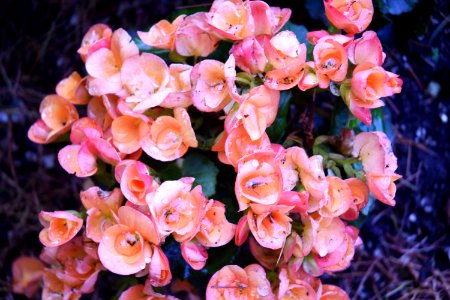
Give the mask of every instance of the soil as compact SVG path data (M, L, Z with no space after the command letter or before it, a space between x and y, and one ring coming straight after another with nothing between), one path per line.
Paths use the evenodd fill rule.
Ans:
M399 160L398 172L404 176L398 183L397 204L394 208L377 203L361 229L364 246L358 250L351 268L324 280L341 285L355 299L450 299L450 243L449 226L450 212L449 173L450 167L449 134L450 96L450 42L449 9L447 1L431 1L421 0L412 11L399 16L376 16L371 28L378 31L388 58L384 68L400 75L404 82L402 94L385 100L391 113L395 139L394 150ZM109 24L113 28L122 27L129 31L148 29L150 25L174 12L176 7L198 4L199 1L168 1L139 0L127 1L90 0L3 0L0 6L0 202L0 299L22 299L10 291L10 269L13 259L20 255L38 255L41 248L37 235L41 228L36 215L42 210L72 209L78 207L78 194L83 182L67 174L59 166L55 156L62 144L36 145L26 138L27 129L38 117L39 103L46 94L53 93L56 83L74 70L83 70L82 63L75 52L85 31L93 24L100 22ZM301 1L267 1L273 5L293 8L293 22L302 22L310 30L320 29L324 25L309 16ZM84 299L106 299L103 294L97 292ZM100 287L108 287L108 279L101 278Z

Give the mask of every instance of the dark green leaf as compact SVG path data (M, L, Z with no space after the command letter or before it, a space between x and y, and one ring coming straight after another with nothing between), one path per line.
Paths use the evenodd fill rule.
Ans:
M404 13L409 12L414 8L418 1L419 0L378 0L378 3L383 14L399 15Z
M159 170L158 174L160 178L164 181L169 180L177 180L181 178L183 176L181 168L177 165L176 160L175 162L171 162L167 164L162 168Z
M187 176L194 177L195 179L194 185L201 185L203 189L203 192L206 197L210 197L216 193L217 175L219 170L211 160L206 156L200 153L196 152L190 152L184 159L182 170L183 176Z
M280 97L280 101L277 115L275 120L273 123L266 131L271 141L277 143L282 143L286 134L288 111L289 113L289 106L292 95L291 91L282 91Z

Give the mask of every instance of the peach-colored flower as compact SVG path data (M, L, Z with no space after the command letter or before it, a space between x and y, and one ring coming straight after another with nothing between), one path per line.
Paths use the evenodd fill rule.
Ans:
M380 67L384 61L386 55L382 50L382 46L380 41L375 31L367 31L363 33L362 37L352 42L347 49L348 57L351 62L356 65L367 63L372 63Z
M158 186L157 182L153 180L153 178L150 174L149 167L143 163L139 161L131 160L124 160L117 165L115 169L115 175L116 179L120 184L120 188L122 192L126 199L133 203L137 205L146 205L146 201L145 198L148 193L155 191Z
M291 223L292 219L287 216L287 214L291 207L276 206L272 206L270 211L259 213L254 212L253 210L249 210L247 214L249 228L257 242L262 246L271 249L282 249L287 237L291 232Z
M274 160L273 153L269 152L257 152L243 158L239 163L238 168L238 172L235 184L235 192L239 205L239 210L242 211L248 208L251 203L266 205L275 205L279 200L280 195L282 191L282 177L280 169Z
M346 181L345 181L338 177L334 176L327 176L326 178L329 184L328 191L328 200L324 206L320 208L319 212L321 216L328 217L337 217L343 214L349 209L352 202L352 191Z
M206 300L221 299L240 299L245 300L256 299L260 300L267 299L275 299L274 295L271 289L270 282L267 280L265 271L260 265L252 264L243 269L236 265L229 265L222 268L213 275L208 284L206 292Z
M203 246L208 247L217 247L222 246L226 244L233 239L235 234L236 226L228 221L225 216L225 205L217 200L209 200L207 207L206 212L203 218L200 223L199 231L196 236L196 238Z
M160 233L164 237L172 233L178 242L182 242L190 239L196 235L199 229L201 221L204 215L207 202L200 185L191 190L194 178L187 177L176 181L165 181L159 186L151 197L147 197L147 201Z
M394 174L388 173L382 174L366 173L366 177L368 184L369 189L376 199L386 204L391 206L395 206L396 202L394 198L396 193L396 186L394 182L403 176L393 173Z
M266 54L271 65L276 69L282 69L294 64L299 65L303 64L306 60L307 49L305 44L301 44L298 40L294 32L287 30L278 33L270 38L269 42L264 44Z
M88 103L91 97L88 93L86 87L86 77L82 78L79 73L75 71L71 73L71 75L65 78L58 83L56 87L56 93L60 96L68 100L74 104L83 105Z
M278 298L276 299L283 300L295 299L310 300L316 300L317 296L315 291L307 281L297 279L293 281L293 278L289 278L286 268L282 268L279 272L279 276L280 282L278 290Z
M44 269L43 284L43 289L41 299L59 299L76 300L80 299L81 295L82 295L81 291L75 288L72 288L66 284L58 277L58 273L61 273L56 269L49 269Z
M344 241L346 232L345 231L345 223L338 218L326 218L322 217L317 223L318 227L315 235L315 239L313 244L313 248L317 254L321 257L323 257L332 252L336 250Z
M80 192L80 198L87 211L86 226L86 236L94 241L98 243L100 242L104 231L108 228L117 223L117 212L123 201L123 196L119 189L117 188L110 192L101 190L99 187L95 186Z
M166 116L161 116L157 118L151 126L149 135L142 141L142 149L150 156L155 159L162 161L170 161L179 158L185 154L189 147L197 147L198 143L193 129L191 123L189 115L185 108L174 108L174 117Z
M272 272L275 268L280 259L280 254L281 250L279 249L275 250L264 247L259 244L254 238L250 238L249 241L249 245L250 251L252 255L258 262L260 264L267 269L272 270Z
M327 272L334 272L341 271L347 268L350 264L355 252L355 245L353 240L349 234L345 233L342 243L334 250L328 253L324 256L321 256L316 253L313 254L313 257L317 265L322 271Z
M369 198L369 190L367 184L361 180L356 178L349 178L345 180L351 190L352 194L352 200L349 208L346 213L341 216L344 220L354 220L358 219L359 215L359 211L361 211L367 205Z
M56 247L68 242L79 232L83 224L83 220L70 212L62 211L49 212L41 211L39 215L39 221L44 227L39 234L39 238L42 244L48 247Z
M165 99L158 105L166 108L171 108L182 107L186 108L192 104L192 86L190 77L193 67L189 65L185 64L171 64L169 67L170 79L169 83L166 88L173 90L173 92L169 93Z
M273 35L281 29L286 23L289 19L291 15L291 10L287 8L274 7L270 7L266 2L262 1L250 1L250 7L255 27L254 35L259 35L264 34L269 35Z
M311 31L307 33L306 38L308 42L312 45L316 45L318 41L322 38L326 36L330 36L330 34L325 30L318 30L316 31Z
M256 74L261 73L265 71L269 61L265 53L265 44L268 40L268 37L264 35L260 35L255 37L249 37L245 39L234 44L230 51L230 52L235 58L235 62L238 67L244 71L251 74Z
M41 280L43 275L44 265L40 260L34 257L26 256L20 256L13 261L12 268L12 288L14 293L22 294L28 297L28 298L32 298L38 291L40 287Z
M104 132L110 129L111 124L113 120L118 115L111 114L114 108L110 108L106 107L105 103L109 104L104 100L109 98L106 96L99 97L95 96L96 97L92 97L87 106L87 116L95 120L101 127Z
M231 100L231 97L229 89L231 88L228 84L226 75L225 64L215 60L208 59L202 61L194 66L191 73L192 90L193 88L192 99L193 105L199 110L205 112L214 112L219 111L225 107Z
M134 42L129 34L121 28L113 32L111 39L111 44L110 48L101 48L89 55L86 61L86 70L91 77L88 80L88 89L90 95L99 96L110 93L117 93L122 89L121 74L121 69L126 59L138 55L139 51L137 46Z
M270 151L270 146L271 144L269 138L265 132L260 138L256 140L252 140L243 126L239 126L231 131L227 137L225 142L224 149L227 161L231 164L236 168L239 160L247 155L252 154L259 151Z
M348 63L347 54L342 44L328 36L319 39L313 50L314 62L317 76L319 80L319 87L323 88L327 88L330 82L330 81L339 82L343 81L347 75Z
M157 287L164 286L170 283L172 276L170 269L169 261L163 251L157 246L152 246L153 253L149 267L149 274L146 281L146 285L156 286Z
M135 285L122 292L118 300L178 300L178 298L171 296L164 295L157 293L154 292L151 288L152 287L144 287L144 285Z
M148 109L159 105L173 89L166 88L170 80L170 73L169 68L163 59L156 55L149 53L141 53L143 54L133 56L126 59L120 71L120 76L124 89L130 94L126 98L126 102L135 105L133 109L134 111L142 113Z
M375 108L385 105L379 98L390 96L396 93L400 93L403 81L395 74L384 70L383 68L372 63L363 63L355 68L351 81L350 101L354 103L355 106L366 108Z
M217 152L219 161L220 161L224 164L232 165L231 164L231 163L228 159L225 152L225 143L228 137L228 134L225 129L224 131L219 134L216 138L214 145L211 147L211 151L216 152Z
M314 62L306 62L303 66L304 70L299 82L298 81L298 86L301 91L305 91L315 87L319 85L319 80L314 67Z
M235 244L238 246L240 246L247 240L249 232L248 220L247 215L244 215L239 221L236 228L235 235Z
M333 285L326 284L322 285L322 294L321 294L319 299L322 300L350 300L350 299L347 293L343 290L337 286Z
M212 33L210 28L207 23L206 12L199 12L185 17L176 30L175 37L175 47L177 53L183 56L188 56L205 57L212 53L217 47L219 43L219 39L216 35Z
M308 206L309 197L309 193L305 191L301 192L291 191L283 191L280 196L279 204L281 205L293 207L293 209L291 209L291 213L297 213L304 214L307 212Z
M150 122L149 118L143 115L141 117L137 117L124 115L114 119L111 125L111 130L113 141L113 143L118 149L121 153L130 154L140 149L143 139L149 134L150 130Z
M205 247L198 241L194 237L194 239L189 240L181 243L181 252L182 256L187 263L195 270L201 270L205 265L208 258L208 254Z
M253 36L255 32L255 26L251 10L249 1L235 0L215 0L209 12L208 12L206 16L208 24L210 25L213 31L224 39L237 40L241 40L247 37Z
M83 61L86 61L88 55L92 53L101 48L109 48L111 43L112 30L108 25L102 24L96 24L91 26L84 36L80 47L78 51Z
M227 120L230 122L227 131L229 132L234 128L242 124L250 137L254 141L259 139L264 135L265 131L275 120L278 110L278 106L280 98L280 91L270 89L263 85L251 89L250 92L244 95L240 104L238 110L234 116L230 114L227 117L235 120Z
M372 0L359 0L355 1L345 0L324 0L325 12L328 19L333 25L340 29L342 29L349 33L354 34L360 33L368 27L372 19L374 11Z
M174 42L175 40L175 32L179 25L187 15L180 15L171 23L166 20L162 20L152 26L148 32L144 32L138 31L137 34L144 44L146 44L156 48L168 50L173 51L175 46Z
M42 101L39 108L41 119L37 120L30 128L28 132L28 138L36 143L43 144L51 143L64 133L70 130L71 125L78 119L78 114L76 109L72 103L58 95L48 95Z
M151 218L143 213L129 206L121 206L118 211L119 220L121 224L117 224L110 227L104 231L102 239L99 245L98 253L101 262L111 272L122 275L127 275L134 274L146 268L146 265L151 262L152 250L149 242L155 244L159 244L160 238L155 226Z

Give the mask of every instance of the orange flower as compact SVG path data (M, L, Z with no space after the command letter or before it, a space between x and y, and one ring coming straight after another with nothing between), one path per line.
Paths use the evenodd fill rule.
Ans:
M334 176L327 176L326 178L329 184L328 191L328 200L326 204L319 209L319 214L325 217L337 217L343 214L349 209L352 202L352 191L346 181L345 181L338 177Z
M201 221L205 213L206 199L202 192L202 189L200 185L191 190L194 179L186 177L176 181L165 181L158 187L153 195L148 197L147 201L160 233L164 237L173 234L175 239L179 242L189 240L196 235L199 229Z
M228 84L226 75L225 64L216 60L206 59L195 65L191 73L191 80L193 89L192 98L193 105L199 110L205 112L217 112L224 108L231 100L231 96L229 90L231 88Z
M250 230L255 238L261 246L271 249L282 249L287 237L291 232L291 223L292 219L286 216L290 209L289 207L275 206L271 206L270 211L259 213L255 212L251 209L247 212L248 223Z
M31 298L36 295L40 287L42 277L43 277L44 264L38 259L34 257L26 256L20 256L13 261L12 268L12 288L14 293L26 295L26 297Z
M403 81L397 75L386 71L383 68L372 63L363 63L355 68L351 81L350 101L356 106L364 108L376 108L385 105L379 98L391 96L396 93L400 93Z
M198 241L195 238L190 240L182 242L181 245L181 253L185 261L195 270L201 270L205 265L208 258L208 254L205 247Z
M44 227L39 234L39 238L42 244L48 247L56 247L68 242L79 232L83 224L83 220L80 218L70 213L71 212L61 211L50 212L40 211L39 218L40 222Z
M349 178L345 180L351 190L352 194L352 200L349 208L345 214L340 217L346 220L354 220L358 219L359 215L359 211L363 209L367 205L369 198L369 190L367 185L362 180L355 178Z
M354 34L360 33L368 27L372 19L374 11L372 0L358 0L354 1L346 0L324 0L325 12L329 21L336 27L344 30L349 33Z
M346 292L337 286L333 285L325 284L323 285L322 286L322 294L321 294L319 299L322 300L350 300L350 299Z
M307 281L289 278L286 268L282 268L279 272L279 276L280 282L278 290L278 298L276 299L283 300L295 299L310 300L316 300L317 296L315 291Z
M107 101L109 100L107 96L98 97L92 97L87 106L87 116L93 119L100 125L102 130L105 131L109 130L114 117L117 117L117 114L113 113L114 108L109 107L105 106L108 105Z
M118 92L122 89L121 74L121 68L126 59L138 55L139 51L137 46L133 41L130 35L124 30L120 28L113 33L111 39L111 44L110 48L101 48L89 55L86 61L86 70L91 77L88 80L88 89L90 95L99 96L106 94L113 94Z
M238 167L238 172L235 184L235 192L239 205L239 210L242 211L248 208L251 203L266 205L275 205L279 200L280 195L282 191L282 177L280 169L274 160L273 153L269 152L257 152L247 156L240 161Z
M314 48L313 53L316 72L319 80L319 87L326 88L329 86L330 81L339 82L343 81L347 74L348 64L348 60L346 52L342 44L329 36L326 36L318 40L318 41Z
M170 269L169 261L163 251L157 246L152 245L153 255L149 267L149 275L146 281L146 285L149 285L157 287L164 286L170 283L172 276Z
M151 262L152 250L149 242L155 244L159 244L160 238L155 226L151 218L143 213L129 206L123 206L119 208L118 213L120 224L113 225L104 231L98 250L98 254L101 262L111 272L121 275L127 275L134 274L146 268L146 265Z
M172 64L169 66L170 80L167 88L173 91L167 95L167 96L159 105L166 108L172 108L181 107L186 108L192 105L192 86L190 77L193 67L189 65L185 64Z
M229 113L226 122L230 122L226 128L229 133L234 128L242 124L250 137L254 141L259 139L264 135L265 131L275 120L278 110L278 106L280 98L280 91L270 89L263 85L251 89L250 92L244 95L237 111L235 115Z
M80 192L80 197L84 207L86 208L88 215L86 221L86 236L96 242L99 243L105 230L118 222L117 215L118 210L123 201L123 197L119 189L117 188L110 192L104 191L95 186Z
M198 143L192 127L189 115L185 108L174 108L174 117L166 116L160 116L155 120L150 129L150 134L142 141L142 149L150 156L155 159L162 161L171 161L181 157L186 153L189 147L197 147Z
M152 287L147 288L142 285L135 285L122 292L118 300L178 300L178 298L171 296L164 295L157 293L154 292L151 288Z
M153 47L173 51L175 46L174 42L175 36L175 32L179 25L187 15L180 15L171 23L166 20L162 20L152 26L148 32L144 32L138 31L137 33L142 42Z
M268 39L266 35L260 35L255 37L249 37L245 39L234 44L230 51L230 52L235 58L235 62L238 67L244 71L251 74L256 74L264 72L268 63L268 60L265 53L264 49Z
M140 149L143 139L149 134L150 130L150 120L145 116L137 117L124 115L114 119L111 125L111 131L113 140L113 144L118 148L121 153L130 154Z
M148 109L159 105L172 90L167 88L170 80L170 71L165 61L158 56L150 53L141 53L143 54L132 56L125 60L121 69L120 70L120 77L124 88L129 95L126 99L126 102L134 106L133 111L143 113Z
M345 239L345 223L338 218L329 218L321 217L317 222L317 231L315 235L315 239L313 244L313 248L317 254L321 257L323 257L330 253L334 251L342 245Z
M347 50L348 55L349 59L353 64L357 65L365 63L372 63L380 67L384 61L386 55L382 50L382 46L380 41L375 31L367 31L363 33L362 37L352 42L349 46Z
M224 151L226 156L227 161L231 164L236 168L239 160L247 155L252 154L259 151L269 151L271 144L269 138L265 132L260 138L256 140L252 140L243 126L239 126L231 131L226 139L224 147Z
M199 12L185 17L176 30L175 37L175 45L177 53L183 56L188 56L205 57L212 53L217 47L219 43L219 39L216 35L212 33L206 21L206 12Z
M91 26L84 36L80 47L77 52L79 53L83 61L85 62L88 55L92 53L101 48L109 48L111 43L112 30L108 25L102 24L96 24Z
M57 95L47 95L40 104L39 112L40 110L41 119L37 120L30 128L28 132L28 138L36 143L43 144L51 143L64 133L70 130L71 124L78 119L78 113L75 107L67 100Z
M86 77L82 78L79 73L75 71L68 77L62 80L57 84L56 89L56 93L60 96L68 100L74 104L83 105L88 103L91 97L88 93L86 87Z
M236 265L229 265L224 267L215 273L211 278L208 284L206 292L206 300L221 299L238 299L247 300L254 299L263 300L276 299L271 289L270 282L267 280L265 271L260 265L252 264L243 269Z
M155 191L158 186L157 182L153 180L153 178L150 174L149 167L143 163L139 161L131 160L124 160L116 166L115 171L115 176L118 183L119 181L121 190L126 199L134 204L139 205L146 205L146 201L145 198L148 193Z
M222 246L226 244L233 239L235 234L236 226L228 221L225 216L225 205L217 200L209 200L207 207L206 212L203 218L200 223L199 231L196 236L196 238L203 246L208 247L218 247Z

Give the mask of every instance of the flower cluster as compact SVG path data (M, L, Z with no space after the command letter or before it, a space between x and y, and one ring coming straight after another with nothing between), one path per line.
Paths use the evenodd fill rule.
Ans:
M225 266L213 275L206 290L206 299L348 299L347 294L336 286L322 284L318 276L343 270L348 267L358 246L362 244L358 229L346 222L357 219L372 195L383 203L394 205L397 162L387 136L381 132L365 132L341 138L350 150L325 157L319 154L309 155L303 147L272 143L266 131L276 120L282 91L293 89L340 89L340 94L352 114L366 124L371 124L371 109L384 105L380 99L400 92L402 83L398 76L385 70L381 66L385 58L380 41L374 31L362 32L368 27L374 12L371 0L324 0L325 12L330 22L347 34L332 34L324 30L309 32L304 42L292 31L283 29L291 14L291 10L268 6L264 1L215 0L209 11L179 16L172 22L163 19L148 30L136 33L145 45L170 52L172 64L151 52L141 51L131 36L123 29L114 30L103 24L93 25L86 34L78 51L85 64L86 77L75 72L57 84L56 94L45 97L40 108L41 118L33 124L27 135L32 141L44 144L54 142L67 133L70 141L58 154L59 164L69 173L81 177L93 176L103 169L112 170L117 187L108 192L95 185L80 192L83 213L71 211L41 212L39 217L44 228L38 236L45 247L40 258L47 266L35 261L30 267L17 260L14 291L30 295L37 291L36 282L42 278L44 283L43 299L78 299L82 294L92 292L99 272L105 270L122 275L146 276L145 285L136 285L123 292L119 299L175 299L156 292L152 287L167 286L172 280L171 268L163 246L169 238L179 243L181 255L190 267L198 271L207 265L209 247L221 247L233 240L237 246L247 245L259 264ZM218 200L208 199L192 177L163 181L145 158L166 162L177 160L200 144L192 123L192 111L214 114L223 123L211 149L222 163L232 166L236 173L234 187L240 218L238 224L229 223L225 215L231 208ZM343 158L347 177L331 170L325 160ZM229 54L221 61L208 57L223 43L231 44ZM360 160L363 170L355 168Z

